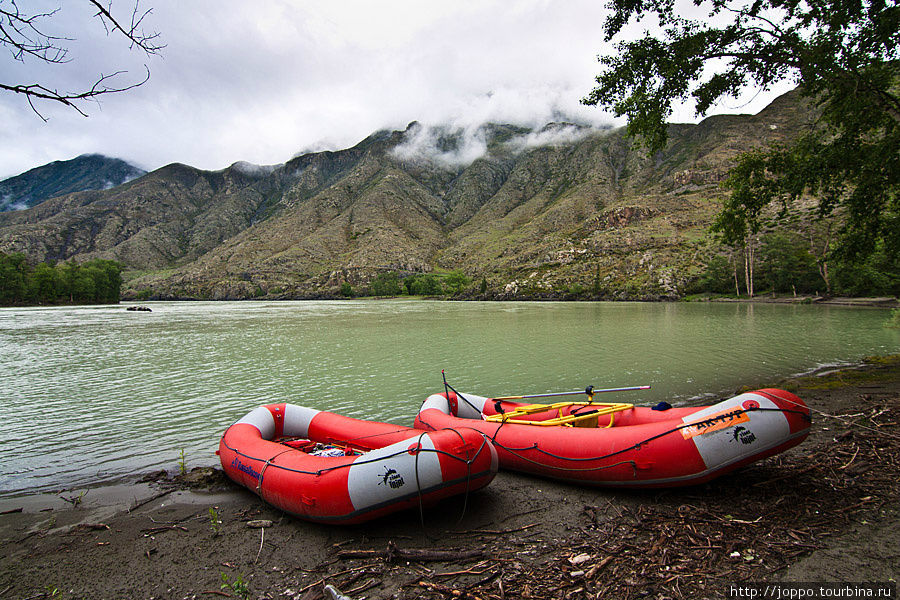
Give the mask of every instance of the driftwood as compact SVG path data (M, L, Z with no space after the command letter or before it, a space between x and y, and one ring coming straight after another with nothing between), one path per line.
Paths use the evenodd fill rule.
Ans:
M482 597L474 595L462 590L454 589L444 585L419 580L418 585L425 589L438 592L450 597L456 598L476 600L482 600Z
M140 530L147 535L152 535L163 532L163 531L176 530L187 532L189 531L186 527L179 525L165 525L151 528L147 528Z
M361 559L384 558L388 563L396 559L412 561L457 561L483 557L485 553L484 549L458 551L460 550L420 549L406 549L398 548L393 542L389 542L386 550L343 550L338 553L338 557L344 559Z
M174 488L170 490L162 491L145 499L141 501L136 501L128 510L129 513L144 505L173 492Z

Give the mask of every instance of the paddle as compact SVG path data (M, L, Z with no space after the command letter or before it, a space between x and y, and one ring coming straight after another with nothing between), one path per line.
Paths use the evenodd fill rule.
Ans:
M647 385L643 386L636 386L616 388L596 389L590 386L583 390L567 392L560 392L539 394L515 396L497 397L491 399L497 401L514 400L549 397L567 396L585 394L591 397L597 393L643 390L650 389L652 386Z

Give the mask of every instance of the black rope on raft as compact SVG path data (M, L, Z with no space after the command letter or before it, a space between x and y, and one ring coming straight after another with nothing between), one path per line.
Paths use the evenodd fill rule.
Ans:
M483 409L476 406L471 402L461 393L454 389L447 381L443 369L442 374L445 390L446 397L449 403L449 392L446 392L447 387L448 388L455 393L457 397L462 399L467 404L477 413L481 414ZM500 430L505 423L504 419L501 423L490 439L491 443L497 444L496 443L495 439ZM499 411L502 412L502 407Z
M266 460L265 463L261 469L257 481L256 492L262 499L262 486L264 473L267 467L274 463L272 462L280 456L291 451L288 449L273 456Z
M482 446L476 451L474 456L470 460L469 455L469 449L462 434L457 429L451 428L446 428L443 430L452 431L458 435L466 452L466 463L467 467L466 476L466 488L464 494L462 511L459 519L457 522L457 526L462 522L466 514L471 481L471 466L477 457L485 447L486 441L486 437L482 434Z
M425 449L422 446L422 440L426 433L427 432L422 432L417 439L416 446L414 467L416 478L420 523L424 531L425 528L424 515L424 504L418 469L419 457L420 452Z
M356 465L375 463L405 454L408 450L403 450L377 458L358 460L313 471L292 468L272 463L275 457L267 459L246 454L231 446L222 437L221 443L229 450L246 459L267 463L264 468L270 467L296 473L320 476L329 472L346 468ZM471 460L465 459L446 451L435 448L420 448L419 451L433 453L446 456L450 459L465 463L469 469L484 447L482 443L482 447ZM291 448L274 456L276 457L291 451L302 452L301 450Z
M453 388L446 380L443 369L442 371L443 381L445 387L445 391L446 397L449 403L449 392L446 392L447 388L455 393L457 397L461 399L472 408L475 412L480 414L482 411L482 409L477 407L471 402L462 394Z
M384 436L388 436L409 431L409 428L405 427L401 427L396 430L377 433L364 436L359 436L343 440L339 440L336 438L330 438L335 442L343 441L346 442L352 442L371 439L380 437Z
M445 370L442 369L441 373L442 375L443 383L445 392L445 396L449 403L449 390L448 392L449 385L446 379Z

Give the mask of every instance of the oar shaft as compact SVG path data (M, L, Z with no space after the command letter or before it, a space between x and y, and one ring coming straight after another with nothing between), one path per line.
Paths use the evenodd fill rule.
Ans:
M580 390L576 391L539 394L516 396L512 396L492 398L492 400L513 400L537 398L565 396L580 395L585 394L586 390ZM598 389L592 390L592 394L609 392L632 391L650 389L651 386L648 385L644 386L636 386L616 388Z

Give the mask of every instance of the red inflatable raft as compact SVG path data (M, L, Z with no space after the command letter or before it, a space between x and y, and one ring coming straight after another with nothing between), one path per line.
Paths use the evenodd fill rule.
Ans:
M301 518L322 522L353 524L484 487L493 479L498 467L497 453L481 433L469 428L425 432L406 427L354 419L323 411L287 404L261 406L227 429L221 439L218 453L224 470L231 479L257 493L265 501Z
M808 435L811 421L809 409L799 397L783 390L764 389L742 394L712 406L687 408L636 407L632 405L588 402L566 402L550 405L534 405L498 400L453 391L429 396L415 419L415 427L425 430L468 426L483 432L497 449L501 468L525 472L574 482L623 487L667 487L702 483L747 464L781 452L802 442Z

